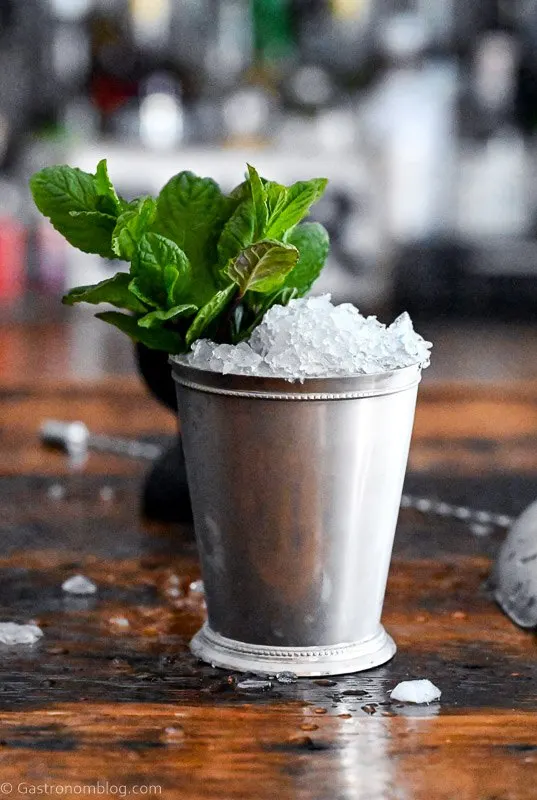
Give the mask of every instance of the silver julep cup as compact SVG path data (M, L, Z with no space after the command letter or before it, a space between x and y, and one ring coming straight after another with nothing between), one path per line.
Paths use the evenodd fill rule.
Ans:
M341 674L372 668L392 658L397 647L380 622L421 373L419 364L381 374L291 382L281 379L219 374L188 366L180 356L172 359L196 534L205 588L208 620L190 643L193 654L219 667L268 674L290 671L302 676Z

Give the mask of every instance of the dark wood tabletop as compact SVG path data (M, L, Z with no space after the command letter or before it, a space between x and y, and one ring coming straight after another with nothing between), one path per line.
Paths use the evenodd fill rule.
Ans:
M236 688L236 675L201 663L188 653L188 640L204 619L203 595L188 588L200 574L190 527L155 524L140 518L140 495L148 465L114 456L91 455L83 472L70 474L64 456L41 448L36 432L44 418L82 419L93 431L167 441L176 434L174 417L150 398L135 374L74 378L61 330L53 325L0 332L0 621L38 622L45 635L33 646L0 647L0 795L17 797L40 793L69 797L91 792L105 798L139 794L164 798L342 800L528 800L537 796L537 651L534 634L517 629L493 602L486 580L503 533L477 535L461 522L401 511L383 621L399 646L396 657L387 665L364 673L327 680L306 679L252 691ZM421 388L406 489L454 502L515 514L537 495L537 382L521 382L504 385L433 383ZM389 693L399 680L428 677L443 691L440 703L416 707L390 702ZM86 597L67 596L60 588L66 577L81 572L97 583L97 594Z

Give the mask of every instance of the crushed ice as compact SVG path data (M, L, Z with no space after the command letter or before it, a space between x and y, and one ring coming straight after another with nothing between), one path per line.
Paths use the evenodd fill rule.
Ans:
M43 636L43 632L37 625L31 624L19 624L11 622L4 622L0 624L0 643L7 645L30 644L35 642Z
M254 330L248 341L236 345L218 344L206 339L196 341L187 357L187 362L192 366L221 373L246 374L300 380L310 377L341 377L359 374L373 374L416 364L429 365L431 344L414 331L410 317L405 311L389 326L384 325L373 316L365 317L349 302L334 306L329 294L320 296L293 300L286 306L274 305L265 315L262 321Z
M276 676L277 681L282 684L292 684L298 682L298 677L295 673L288 671L279 672Z
M88 595L96 593L97 587L94 582L83 575L79 574L71 577L65 580L62 585L62 590L67 593L78 595Z
M429 679L404 681L397 684L390 694L390 698L397 701L422 704L423 703L429 703L440 699L441 695L441 691Z

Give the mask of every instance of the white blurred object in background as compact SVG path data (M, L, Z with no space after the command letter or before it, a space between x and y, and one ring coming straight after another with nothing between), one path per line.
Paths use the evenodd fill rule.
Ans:
M140 138L143 145L154 150L172 150L181 142L184 132L184 120L183 107L180 95L180 89L176 81L164 73L158 73L150 76L145 82L141 90L142 96L140 103Z
M525 235L531 220L529 202L529 183L532 179L530 158L521 135L513 129L505 129L491 136L484 146L467 145L462 149L459 174L458 229L464 239L474 241L491 237L507 236L511 237Z
M467 241L503 237L521 237L526 235L531 224L532 210L531 205L532 159L522 135L511 122L516 86L516 77L519 55L517 43L512 35L506 32L494 31L483 35L476 50L472 73L471 91L483 125L488 131L480 141L462 141L459 168L458 230Z
M130 0L131 21L134 37L140 46L152 48L164 46L168 40L169 36L173 10L172 5L172 0Z
M59 19L67 21L77 21L88 15L94 4L93 0L48 0L49 5L53 14Z
M455 117L457 94L457 71L455 63L443 57L421 63L420 54L427 43L427 31L419 17L409 14L401 14L388 21L383 36L384 46L393 63L372 98L370 124L374 140L378 142L383 180L387 233L395 242L418 241L450 232L452 225L456 152Z
M487 112L503 113L510 110L513 102L518 61L518 48L514 37L504 32L489 32L482 37L475 55L473 67L473 88L476 100L480 107Z

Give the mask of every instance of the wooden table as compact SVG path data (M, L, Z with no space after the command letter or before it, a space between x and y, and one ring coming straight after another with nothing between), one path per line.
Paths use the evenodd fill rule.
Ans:
M188 653L188 640L204 618L203 598L188 587L200 575L190 529L142 522L138 510L145 465L109 456L92 456L83 474L69 475L63 456L42 450L37 440L38 423L46 417L84 420L93 430L126 435L173 436L175 420L148 397L134 375L88 382L60 381L47 370L40 374L36 355L33 374L9 365L0 370L0 542L0 620L37 621L46 634L38 645L0 649L0 795L59 794L69 797L92 791L104 799L128 793L168 798L342 800L527 800L537 797L537 654L534 635L515 628L493 603L485 583L501 534L477 537L464 524L402 511L383 620L399 645L397 656L387 665L358 675L274 685L269 691L238 691L231 673L201 664ZM521 383L501 388L435 385L422 388L407 484L408 489L516 514L537 492L537 384ZM432 679L443 691L441 703L417 708L390 702L388 693L399 680L422 677ZM98 595L79 598L62 594L61 581L80 571L98 583Z

